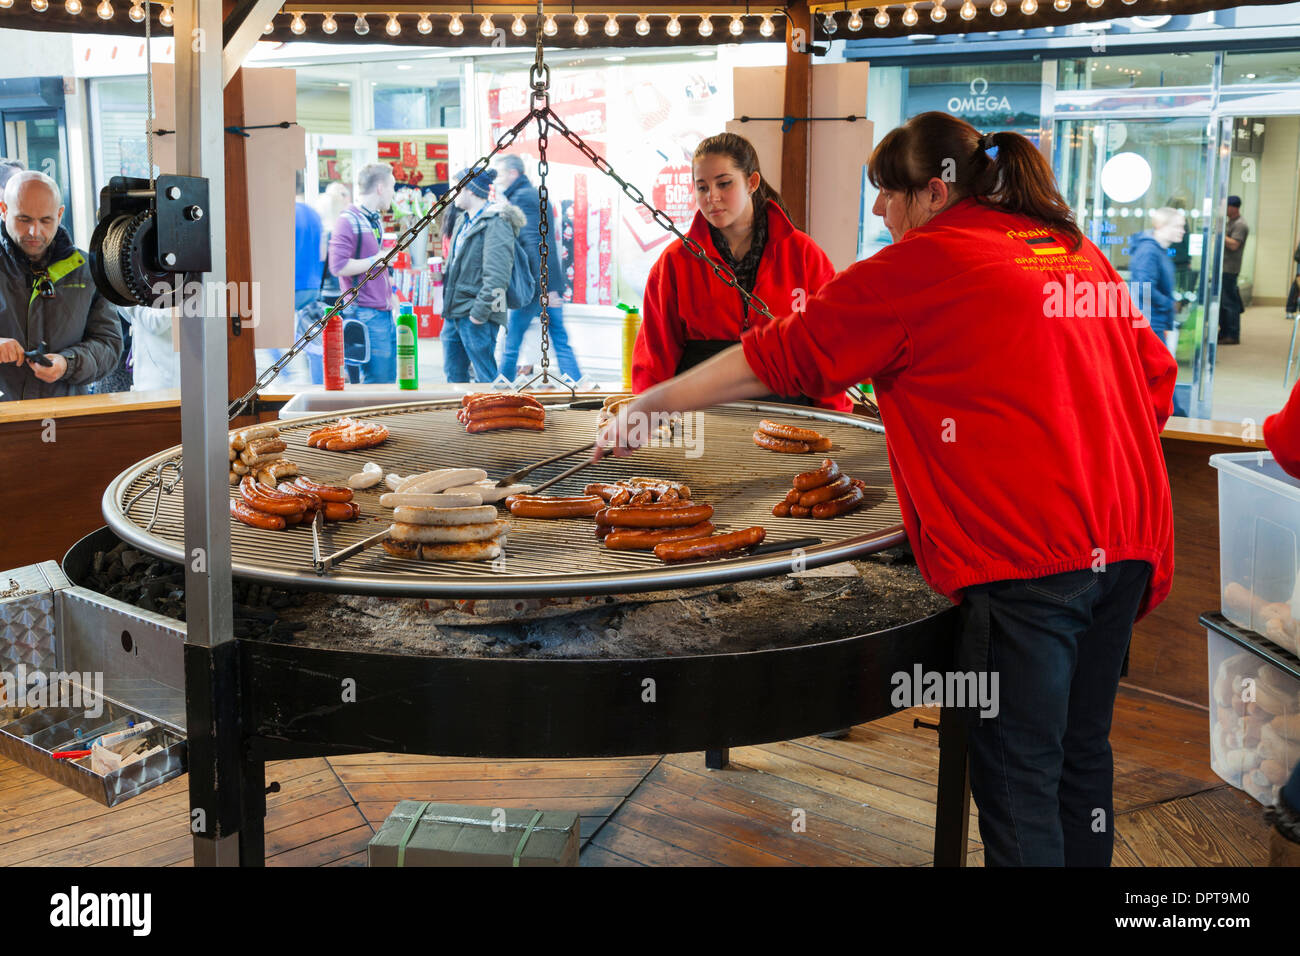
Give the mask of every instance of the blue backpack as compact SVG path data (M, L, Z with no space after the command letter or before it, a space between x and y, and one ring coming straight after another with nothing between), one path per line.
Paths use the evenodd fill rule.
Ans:
M537 281L532 272L532 268L521 230L515 238L513 252L513 265L510 279L506 291L506 304L509 309L514 310L523 308L537 301L536 287Z

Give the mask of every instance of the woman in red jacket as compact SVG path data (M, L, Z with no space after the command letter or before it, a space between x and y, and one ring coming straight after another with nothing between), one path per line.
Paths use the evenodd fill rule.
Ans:
M895 243L836 276L799 312L744 333L740 345L638 397L602 434L601 445L628 454L629 425L645 413L695 409L767 392L825 394L870 377L874 382L903 520L920 568L930 585L961 604L963 625L956 670L983 676L995 697L971 729L971 780L988 864L1107 865L1113 848L1111 713L1133 623L1169 594L1173 559L1172 505L1159 434L1172 409L1176 362L1128 298L1126 285L1098 249L1082 237L1045 161L1031 142L1015 133L985 134L946 113L925 113L886 135L871 157L868 176L881 192L873 211L884 219Z
M835 274L831 262L812 239L792 226L775 190L762 177L754 146L739 134L723 133L704 139L695 150L693 164L698 208L688 233L714 261L723 263L733 272L742 289L760 298L774 317L797 310ZM651 269L644 297L642 324L634 347L632 381L637 393L681 373L738 342L742 332L769 321L760 313L754 314L740 294L721 283L711 270L675 239ZM800 396L778 400L848 411L852 405L841 389L813 400Z

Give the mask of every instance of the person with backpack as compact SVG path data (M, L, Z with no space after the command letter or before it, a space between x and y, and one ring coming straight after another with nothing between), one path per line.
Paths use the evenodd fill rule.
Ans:
M473 178L454 200L459 211L448 260L444 273L442 343L444 376L449 383L469 382L472 365L473 381L488 383L497 378L496 342L500 329L507 324L508 309L520 307L531 296L536 279L528 274L527 259L516 240L526 221L523 211L506 202L489 202L489 194L497 173L489 168ZM455 182L466 176L467 169L456 174Z
M372 163L363 167L358 174L358 201L345 208L335 224L328 246L329 271L339 277L344 293L360 281L374 263L383 257L381 215L390 207L395 185L392 168L384 163ZM353 304L343 313L345 320L354 319L365 326L368 343L368 360L359 365L361 383L394 383L396 379L396 327L393 317L396 300L391 288L389 275L386 270L363 285Z
M494 164L498 193L524 213L527 222L517 239L528 256L530 274L536 283L540 277L540 236L539 232L540 206L539 192L526 175L521 157L508 153L498 158ZM548 261L548 332L561 373L576 382L583 375L563 323L563 294L565 283L564 268L557 250L558 218L552 204L549 210L550 233L547 237ZM520 308L510 312L499 370L511 380L518 374L518 355L526 334L539 317L541 310L539 290L535 289L530 301Z

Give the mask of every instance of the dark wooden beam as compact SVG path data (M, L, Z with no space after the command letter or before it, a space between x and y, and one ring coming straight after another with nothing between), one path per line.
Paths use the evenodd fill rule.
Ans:
M810 11L805 0L799 0L787 8L786 57L784 103L784 116L804 118L811 115L812 99L811 73L812 57L811 49L813 36ZM794 225L801 230L807 230L810 204L809 175L811 122L797 122L782 136L781 194Z
M230 289L246 288L241 284L251 282L250 216L249 212L244 137L227 133L225 139L226 281ZM254 330L251 326L243 328L236 335L233 325L228 322L228 393L231 400L242 396L252 387L256 379ZM224 126L241 126L245 125L243 73L240 69L224 90ZM252 301L251 295L240 296L236 291L228 305L228 315L237 315L241 297L244 302Z

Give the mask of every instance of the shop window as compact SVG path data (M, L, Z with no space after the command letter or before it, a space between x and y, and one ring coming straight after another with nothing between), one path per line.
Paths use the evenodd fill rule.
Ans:
M149 174L145 128L146 116L146 84L143 76L93 80L92 85L92 104L91 117L95 164L95 196L115 176L147 178Z
M388 130L418 130L457 127L461 126L461 91L458 77L437 80L434 85L410 85L376 84L373 89L374 128Z
M1224 85L1245 85L1291 83L1300 83L1300 51L1288 50L1284 51L1233 53L1225 53L1222 81Z
M1103 89L1141 89L1204 86L1212 83L1215 53L1207 52L1182 52L1160 55L1110 56L1059 60L1058 89L1064 91Z

